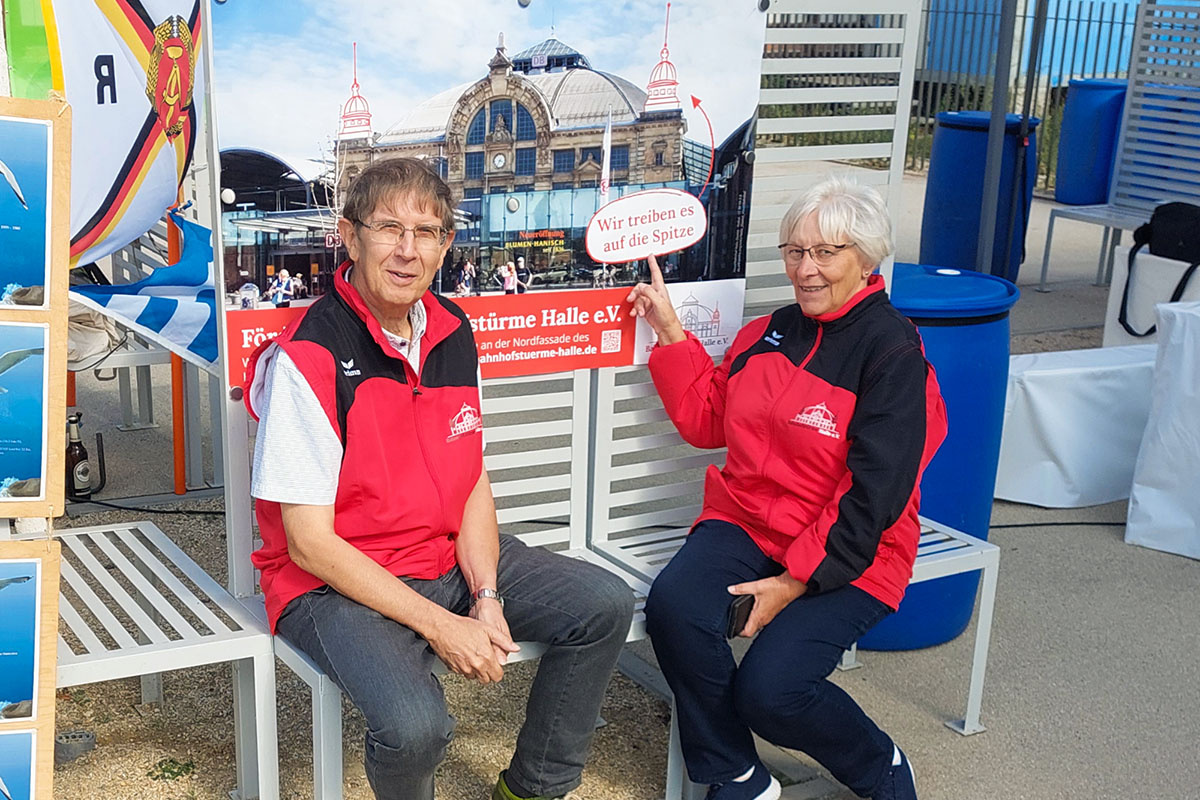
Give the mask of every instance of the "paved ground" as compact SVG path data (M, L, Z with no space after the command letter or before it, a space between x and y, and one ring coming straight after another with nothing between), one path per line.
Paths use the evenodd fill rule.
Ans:
M835 676L906 749L917 768L921 796L927 800L977 798L1192 798L1200 795L1200 762L1195 753L1200 734L1200 617L1194 610L1200 584L1200 563L1123 544L1124 503L1064 512L996 502L991 539L1002 547L997 607L983 708L986 732L964 739L942 725L963 712L972 637L914 653L863 653L866 668ZM146 721L131 713L137 682L100 685L59 702L60 723L89 725L106 733L97 752L59 771L60 797L79 797L108 785L107 797L217 797L228 785L230 749L219 708L227 699L225 672L214 670L181 677L162 716ZM1052 293L1035 292L1049 203L1036 201L1027 244L1032 257L1018 279L1023 295L1012 314L1013 352L1098 346L1107 289L1092 286L1101 230L1078 223L1060 223L1051 270ZM665 707L653 694L621 678L614 682L584 789L592 798L653 798L661 795L666 722ZM464 723L442 778L441 798L483 796L503 758L530 671L515 668L503 689L482 693L463 683L447 682ZM121 434L113 385L80 376L80 395L90 422L99 424L108 442L110 497L170 491L169 428ZM305 795L307 694L281 670L281 750L289 796ZM143 780L130 790L103 778L105 762L138 778L163 755L194 759L200 774L173 787ZM787 799L852 797L790 755L771 751L770 762L792 782L784 792ZM916 262L924 180L906 177L897 257ZM196 557L218 562L224 556L218 523L175 518L175 530L191 539ZM347 715L347 798L366 797L358 753L361 721ZM160 391L158 413L167 422L170 407ZM631 646L631 655L650 659L648 646ZM157 367L156 382L165 387L166 374Z

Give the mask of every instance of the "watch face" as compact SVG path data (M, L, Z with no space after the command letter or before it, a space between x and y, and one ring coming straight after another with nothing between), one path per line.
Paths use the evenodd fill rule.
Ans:
M506 161L506 156L502 153L496 153L493 157L492 162L495 168L501 168L505 165Z

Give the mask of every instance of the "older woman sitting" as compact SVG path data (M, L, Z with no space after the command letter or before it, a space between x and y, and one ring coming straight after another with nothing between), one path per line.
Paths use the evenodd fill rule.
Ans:
M692 781L710 785L709 800L773 800L781 790L756 755L752 732L777 745L806 752L859 796L880 799L917 797L908 758L844 691L827 680L842 652L899 605L911 575L919 538L918 485L922 472L946 434L945 410L916 328L891 306L875 268L891 251L891 226L882 199L875 190L832 178L804 193L783 218L779 248L797 301L742 328L719 366L715 366L698 340L683 330L672 307L656 262L651 258L652 283L635 286L629 298L659 336L649 367L666 409L684 439L697 447L728 447L726 466L708 468L702 513L683 547L655 581L646 605L647 625L658 661L675 695L683 753ZM741 595L754 600L740 636L756 637L738 666L726 641L732 603Z

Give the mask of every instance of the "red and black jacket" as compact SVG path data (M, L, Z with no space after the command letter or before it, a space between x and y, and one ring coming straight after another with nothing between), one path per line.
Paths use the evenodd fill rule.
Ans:
M946 415L933 368L926 362L920 337L913 325L890 305L878 275L868 285L835 313L809 318L794 304L747 324L717 367L696 338L652 351L650 370L668 413L685 440L700 448L728 447L726 466L708 468L701 519L720 519L743 527L766 555L779 562L812 592L826 592L851 583L893 608L898 607L912 573L919 537L919 477L946 435Z
M346 264L335 273L334 290L313 304L277 338L254 351L247 370L245 398L250 412L255 366L267 346L276 345L289 355L314 392L344 447L335 505L335 532L397 576L433 579L455 566L455 541L467 499L482 471L481 427L476 347L468 319L454 303L427 292L421 299L428 319L421 343L420 376L392 347L355 289L345 280ZM272 627L289 601L324 583L290 561L279 503L258 499L255 508L264 545L251 558L258 569Z

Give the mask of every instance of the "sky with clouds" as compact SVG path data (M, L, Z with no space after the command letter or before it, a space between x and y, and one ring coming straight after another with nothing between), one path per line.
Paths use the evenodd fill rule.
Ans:
M317 157L336 129L352 78L352 42L358 42L358 81L373 113L372 128L380 133L397 124L419 103L443 90L484 77L501 31L510 57L552 35L585 55L594 69L619 75L644 89L659 56L667 4L658 0L534 0L524 9L514 0L360 0L351 3L316 0L227 0L213 5L214 85L221 147L246 146L269 150L295 162ZM679 92L688 120L688 138L708 140L704 116L692 108L687 96L696 94L711 119L718 143L755 111L765 19L754 0L671 0L669 57L678 70Z

